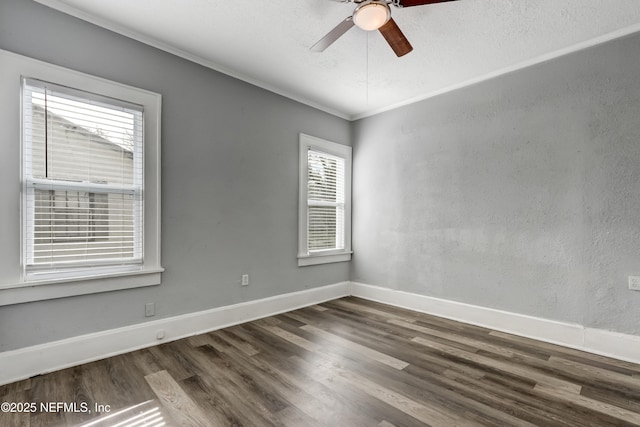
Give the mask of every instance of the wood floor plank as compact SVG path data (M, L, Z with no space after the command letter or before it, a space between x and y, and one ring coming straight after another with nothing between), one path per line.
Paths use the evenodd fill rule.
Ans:
M463 344L507 357L512 357L516 354L520 354L524 357L529 357L529 355L515 350L492 344L476 339L472 339L453 334L446 332L442 332L435 329L422 326L402 320L391 319L387 322L428 335L442 338Z
M605 369L584 364L562 358L553 355L549 360L549 365L558 367L566 372L569 371L579 376L586 377L590 377L600 384L606 383L615 391L632 392L636 392L640 391L640 378L635 378L631 376L610 371Z
M306 350L313 352L318 351L320 347L316 344L306 339L295 334L289 332L277 326L270 325L264 324L258 324L258 326L275 335L285 340Z
M147 375L144 378L157 396L158 399L174 420L177 426L194 427L215 427L209 420L207 416L182 389L166 370Z
M251 343L246 340L242 338L232 334L225 330L219 331L219 335L233 346L240 350L243 353L248 356L253 356L259 352Z
M385 409L381 408L381 403L370 397L351 388L336 388L334 384L324 384L313 379L310 375L317 370L306 361L297 356L284 358L273 348L263 344L259 351L261 352L252 359L262 361L274 371L292 384L313 396L313 400L305 400L300 404L296 403L299 408L326 426L372 426L377 424L376 417L381 419L385 416L401 421L398 425L409 427L416 427L423 424L392 408ZM314 361L327 359L320 354L305 352L305 356ZM391 409L395 413L389 413L388 409Z
M582 361L588 364L592 362L598 362L613 367L617 367L631 371L636 374L640 374L640 365L629 362L595 354L557 345L535 340L530 338L514 335L499 331L491 331L490 335L494 337L498 337L508 341L516 342L546 350L552 354L562 354L564 358L570 357L576 361Z
M271 364L265 363L262 360L248 356L240 352L230 352L229 357L245 366L251 366L250 375L256 381L271 388L289 405L275 413L279 419L283 419L282 414L290 414L285 417L290 419L296 415L292 412L303 412L307 417L316 421L320 420L325 409L319 405L314 396L304 391L308 386L300 387L293 383L287 378L279 373ZM297 408L297 411L285 411L290 408Z
M342 346L363 356L380 362L388 365L397 369L402 369L409 365L404 361L366 347L343 338L310 325L307 325L300 328L312 333Z
M640 400L623 392L615 392L597 387L587 386L582 386L581 395L620 407L629 410L633 412L640 413Z
M364 304L359 304L355 302L351 302L345 299L332 301L330 304L349 309L362 314L366 314L370 315L377 316L385 321L390 319L401 320L406 320L406 316L402 316L401 314L395 314L389 311L382 310L375 308L370 307Z
M371 411L366 411L361 407L362 403L353 401L349 395L342 390L337 390L320 383L311 378L308 365L296 356L284 358L276 351L264 345L256 356L251 359L265 366L275 375L281 378L280 382L289 384L303 391L300 397L311 397L300 400L289 399L290 402L306 413L326 426L337 426L344 425L365 426L374 425L374 419L370 418Z
M640 426L640 365L601 356L358 298L347 297L250 322L40 376L0 387L1 401L60 402L70 405L84 403L101 410L86 412L38 410L32 413L0 412L0 427L71 426L111 427L115 423L131 424L148 415L169 425L336 427L348 426L409 427L440 426L498 426L591 427Z
M442 373L448 369L457 371L472 376L483 376L486 372L474 368L471 363L460 363L460 361L452 361L448 355L443 355L438 352L428 350L409 339L405 339L397 334L388 334L379 335L375 332L367 330L356 331L351 328L341 326L339 330L335 330L326 324L325 329L339 335L343 338L383 353L393 356L402 357L402 360L410 364L419 366L437 373ZM463 347L471 352L476 350L463 345Z
M314 419L310 417L296 407L287 407L276 414L277 418L281 421L283 425L292 426L319 427L323 425L319 423Z
M452 413L466 413L469 418L493 426L525 426L530 427L534 425L526 420L517 418L507 413L495 409L491 406L463 394L455 381L449 381L437 374L432 374L428 377L424 376L417 378L405 369L399 373L395 373L392 368L385 365L375 365L364 361L360 362L355 362L342 358L334 358L333 363L340 366L344 369L352 372L378 384L383 384L386 388L421 404L430 405L445 408ZM429 386L425 391L424 385L427 378Z
M537 384L534 389L536 391L540 393L585 407L636 425L640 425L640 414L617 406L580 395L577 396L573 393L565 389L559 389L546 384Z
M576 395L580 393L581 385L545 375L534 370L507 363L484 356L460 351L452 347L437 343L431 340L420 337L417 337L412 340L421 344L447 353L466 360L477 363L481 366L506 372L526 378L531 378L541 384L546 384L556 388L565 390Z
M195 348L190 355L195 364L199 367L202 374L195 377L201 383L201 387L217 394L219 402L223 402L223 407L230 410L224 414L228 417L232 416L241 420L243 425L280 425L273 413L282 410L287 406L284 400L275 390L266 388L253 378L239 365L233 363L232 359L210 345Z
M31 385L31 379L24 380L0 386L0 398L4 398L8 397L14 393L26 391L30 389Z
M563 401L559 401L550 397L533 393L533 386L514 388L500 384L486 383L485 378L476 379L462 375L456 375L451 383L441 377L433 377L431 373L420 368L411 366L405 370L415 376L437 384L443 383L455 392L509 414L537 425L549 427L558 426L573 426L582 427L586 425L594 425L601 427L619 425L619 421L598 414L585 408L570 405ZM584 423L588 420L588 424Z
M331 370L321 369L316 369L312 370L312 377L317 380L325 384L344 384L345 382L367 394L421 421L433 426L472 425L472 423L466 423L457 416L442 408L419 403L412 399L391 390L381 384L371 381L360 375L337 366L333 365Z
M77 427L112 427L116 426L121 427L132 427L136 426L141 427L159 427L164 425L168 426L177 424L170 416L157 399L154 399L119 410L110 412L101 416L95 418L85 423L77 424Z
M404 338L408 341L416 336L416 331L401 327L389 322L390 319L386 319L382 317L365 317L351 310L344 310L339 307L335 308L331 304L332 310L323 317L329 319L333 318L339 326L334 328L323 324L323 328L331 332L349 339L359 337L366 341L371 337L377 340L386 340L391 337L400 340ZM459 341L436 337L436 339L446 344L471 352L477 351L477 349Z
M275 389L273 384L261 382L259 377L255 375L254 365L252 364L247 367L243 367L237 363L238 358L238 354L225 354L225 352L214 352L210 346L204 346L197 349L203 353L214 357L216 366L222 376L227 380L227 384L238 390L237 395L251 396L250 404L262 415L273 414L280 411L288 406L286 401L279 392Z
M369 393L361 387L358 387L335 373L341 369L341 363L334 360L318 359L304 360L297 356L292 356L292 362L315 382L320 384L337 396L342 401L348 404L350 411L342 412L337 420L350 418L352 413L366 414L372 421L368 422L347 424L370 426L375 425L384 419L401 426L412 427L425 426L422 421L413 417L395 406L375 397L374 393ZM343 425L340 421L337 425Z
M211 423L217 426L230 426L237 427L250 425L249 419L245 416L246 414L226 398L219 385L213 385L208 381L204 381L199 375L195 375L180 382L181 386L198 405L207 416Z
M30 413L25 411L18 411L16 407L0 411L0 426L25 427L30 427ZM16 383L14 387L11 387L11 391L4 395L0 400L0 402L16 403L31 403L29 390L23 390L24 383L20 382L20 384Z
M181 343L172 342L153 347L151 347L147 350L155 357L157 364L161 366L163 370L167 370L172 377L178 381L192 376L196 374L196 370L189 361L185 359L180 352L173 350L180 347Z
M66 425L65 412L56 410L52 411L42 410L40 405L43 403L62 401L64 403L63 396L66 379L65 378L70 371L70 369L54 372L50 374L34 377L32 379L31 387L29 391L29 403L36 403L38 406L38 410L31 413L30 420L30 425L34 427L56 425Z

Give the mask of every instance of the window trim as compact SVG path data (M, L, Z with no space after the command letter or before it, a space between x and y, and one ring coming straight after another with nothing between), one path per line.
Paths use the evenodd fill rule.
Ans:
M351 213L352 147L329 141L316 137L300 133L299 140L299 190L298 213L298 266L304 266L340 262L350 261L352 256L351 241ZM344 228L344 249L309 252L307 247L308 239L308 162L308 153L310 149L328 154L345 160L345 187Z
M17 177L6 181L8 188L2 193L20 205L20 211L3 211L2 221L16 222L15 232L8 234L7 239L0 243L0 255L7 255L5 261L0 263L0 306L19 303L147 286L160 284L163 269L161 265L160 157L161 95L156 93L115 82L6 51L0 49L0 59L3 65L0 75L0 111L5 113L6 126L0 130L0 139L16 141L16 147L2 152L15 159L16 166L13 173L4 177ZM22 202L23 194L23 178L22 107L21 81L25 77L44 81L116 99L121 99L144 106L145 115L144 124L144 226L143 241L144 249L143 264L134 268L127 266L121 269L97 269L63 277L57 275L43 276L33 280L25 276Z

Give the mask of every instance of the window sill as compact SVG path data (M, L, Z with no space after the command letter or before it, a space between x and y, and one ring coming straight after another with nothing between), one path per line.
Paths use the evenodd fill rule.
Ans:
M322 264L351 261L352 252L350 251L348 252L342 252L336 253L336 252L324 254L302 255L298 255L298 266L305 266Z
M0 306L67 297L150 286L159 285L161 281L161 273L165 270L161 268L89 276L21 282L16 284L0 285Z

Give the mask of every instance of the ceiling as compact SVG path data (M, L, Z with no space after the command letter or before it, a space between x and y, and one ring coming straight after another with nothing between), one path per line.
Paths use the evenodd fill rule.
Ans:
M353 120L403 105L627 34L640 31L640 0L466 0L400 9L392 7L393 17L414 47L414 51L398 59L377 31L367 33L356 26L321 54L308 49L341 21L353 13L354 4L330 0L35 0L41 3L267 89L347 119Z

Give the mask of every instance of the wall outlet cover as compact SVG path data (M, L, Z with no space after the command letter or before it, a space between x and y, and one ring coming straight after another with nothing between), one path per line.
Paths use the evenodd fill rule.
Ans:
M640 276L629 276L628 281L629 285L629 289L632 290L640 291Z
M152 302L150 303L145 304L145 317L151 317L155 315L155 303Z

